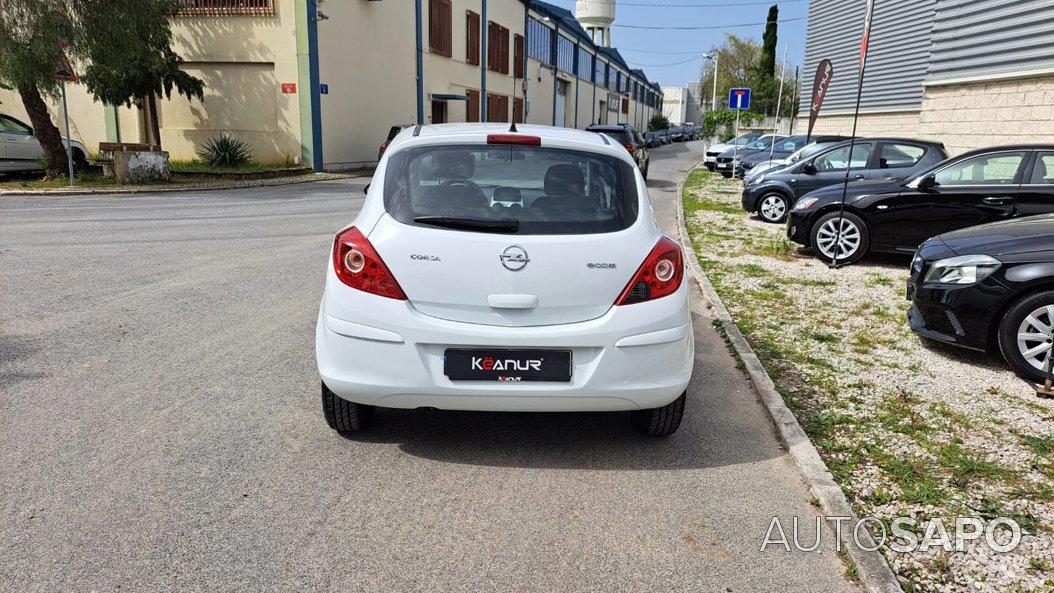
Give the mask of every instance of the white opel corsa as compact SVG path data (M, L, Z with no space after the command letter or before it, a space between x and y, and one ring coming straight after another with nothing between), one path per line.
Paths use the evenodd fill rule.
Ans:
M652 214L644 180L626 149L602 134L560 128L490 124L446 124L407 128L391 142L380 163L355 222L335 235L316 331L316 359L322 382L323 411L329 426L345 435L365 429L376 407L504 411L630 411L635 426L647 435L664 436L677 430L683 414L695 349L680 245L662 234Z

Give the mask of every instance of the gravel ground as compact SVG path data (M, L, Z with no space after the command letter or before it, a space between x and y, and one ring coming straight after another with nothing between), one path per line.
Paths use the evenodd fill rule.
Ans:
M690 179L684 196L687 221L701 264L766 367L861 516L876 516L887 526L894 517L907 516L925 520L943 518L950 531L956 517L1011 517L1023 527L1021 543L1013 552L998 554L981 545L968 545L963 552L938 548L908 553L882 549L908 591L1054 591L1054 403L1037 399L1031 386L1016 377L998 358L923 341L909 330L905 316L908 304L903 297L909 259L900 257L872 257L837 271L798 251L784 237L784 228L752 218L740 210L740 184L699 170Z

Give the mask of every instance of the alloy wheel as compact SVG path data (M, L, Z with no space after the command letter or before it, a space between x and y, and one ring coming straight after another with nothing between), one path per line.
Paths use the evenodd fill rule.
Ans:
M853 255L859 249L861 242L861 233L857 225L847 219L841 219L841 232L839 237L839 218L833 218L824 222L818 230L816 237L816 247L826 258L844 260ZM835 245L836 241L839 245L836 251Z
M766 221L776 222L780 221L786 213L787 209L786 202L782 197L772 194L770 194L763 198L759 209L762 216Z
M1045 305L1034 310L1022 320L1018 328L1017 339L1018 350L1024 360L1033 367L1045 372L1048 359L1051 355L1052 342L1054 342L1054 305Z

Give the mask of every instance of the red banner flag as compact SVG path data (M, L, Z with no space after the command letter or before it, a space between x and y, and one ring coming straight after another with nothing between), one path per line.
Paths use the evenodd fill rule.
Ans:
M866 14L860 52L860 64L862 67L866 59L869 44L872 22L874 7L874 0L867 0Z
M833 65L829 59L824 59L818 64L813 85L809 116L809 123L807 133L807 141L811 137L814 126L833 77Z

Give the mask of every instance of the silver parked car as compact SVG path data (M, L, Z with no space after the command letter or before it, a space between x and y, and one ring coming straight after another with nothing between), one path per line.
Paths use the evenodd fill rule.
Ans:
M34 133L32 127L14 118L4 114L0 114L0 172L21 172L41 170L39 157L43 154L42 148ZM82 143L63 139L64 143L70 147L76 167L83 168L87 163L87 151Z

